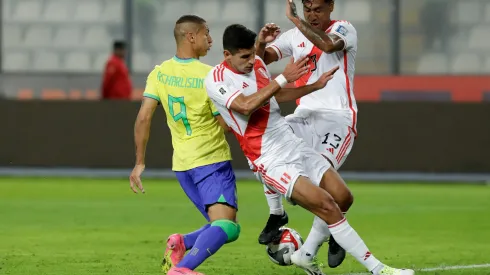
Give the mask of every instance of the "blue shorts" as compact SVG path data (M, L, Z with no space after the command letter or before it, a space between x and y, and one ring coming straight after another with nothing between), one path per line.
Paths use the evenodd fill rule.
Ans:
M176 171L177 178L181 186L186 194L208 221L207 208L212 205L217 203L221 203L229 205L237 210L237 192L235 175L230 161L225 161L195 168L185 171Z

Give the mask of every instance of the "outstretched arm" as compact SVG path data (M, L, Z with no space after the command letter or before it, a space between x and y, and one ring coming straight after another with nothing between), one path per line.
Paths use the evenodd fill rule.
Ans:
M237 92L237 96L233 98L228 108L239 113L247 116L249 115L262 106L288 83L295 81L308 72L308 67L304 66L309 58L305 57L294 63L292 59L285 68L284 72L266 86L257 92L247 96L243 95L239 89Z
M296 5L293 0L286 0L288 6L286 14L288 18L292 21L305 37L321 50L327 53L330 53L338 51L342 51L345 47L345 42L342 38L335 34L328 34L314 28L310 24L299 17L297 13Z
M328 81L332 79L334 74L339 68L338 66L333 69L322 75L315 83L307 85L297 88L283 88L278 92L274 96L279 103L290 101L293 101L317 90L324 88L328 82Z

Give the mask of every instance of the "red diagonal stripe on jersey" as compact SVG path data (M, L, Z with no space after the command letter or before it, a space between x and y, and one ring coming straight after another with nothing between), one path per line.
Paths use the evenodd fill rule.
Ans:
M311 70L315 68L315 64L314 64L312 56L316 54L316 60L319 60L321 55L323 54L323 51L318 48L319 47L314 46L308 55L309 59L307 63L307 65L310 69L307 74L304 75L296 81L295 80L295 85L296 87L300 87L305 86L308 82L310 78L313 73ZM296 103L299 105L300 103L300 99L297 99Z

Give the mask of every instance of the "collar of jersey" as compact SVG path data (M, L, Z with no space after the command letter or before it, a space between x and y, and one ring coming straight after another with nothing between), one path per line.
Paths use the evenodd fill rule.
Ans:
M225 61L222 62L222 63L224 67L230 70L236 74L246 74L241 72L240 72L236 70Z
M180 58L176 56L174 56L173 59L174 60L177 62L182 63L189 63L194 61L198 59L192 58Z

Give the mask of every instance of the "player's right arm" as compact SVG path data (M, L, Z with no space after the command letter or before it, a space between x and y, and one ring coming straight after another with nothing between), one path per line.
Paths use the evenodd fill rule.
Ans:
M218 83L213 82L209 76L207 79L206 87L209 97L220 105L225 106L226 108L247 116L253 113L257 109L262 106L288 83L295 81L308 72L308 68L304 67L308 59L306 56L296 62L290 61L282 74L277 77L266 86L255 93L247 96L244 95L241 87L234 86L230 81L225 81Z
M350 23L339 21L332 25L330 33L323 32L314 28L307 22L299 17L297 13L296 5L293 0L287 0L288 5L286 14L288 18L308 40L312 42L317 47L324 52L331 53L351 49L357 42L357 36L356 31Z
M130 185L133 192L137 193L137 186L143 193L145 192L140 179L141 175L145 168L145 156L147 143L149 139L151 123L155 109L160 102L156 82L156 71L153 71L148 77L145 89L143 100L134 125L134 137L136 156L135 166L130 176Z
M337 65L336 67L325 73L321 75L317 81L311 84L306 85L301 87L293 88L283 88L274 96L278 103L286 102L290 101L294 101L302 97L325 87L329 80L331 80L336 71L340 68Z

